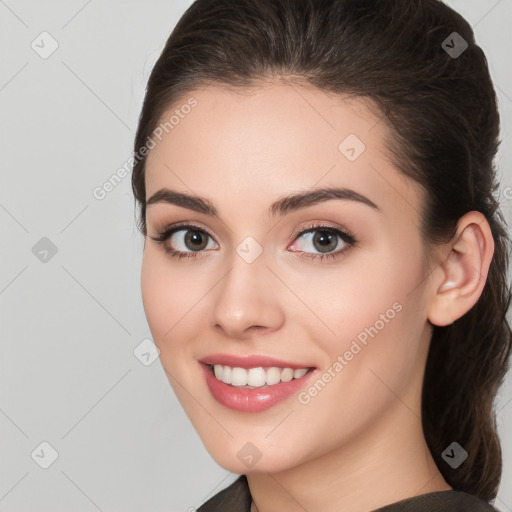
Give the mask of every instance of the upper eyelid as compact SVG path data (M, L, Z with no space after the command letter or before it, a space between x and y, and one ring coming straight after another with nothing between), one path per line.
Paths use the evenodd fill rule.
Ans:
M314 224L308 225L304 227L298 228L291 232L290 237L299 235L304 233L310 231L325 229L329 229L341 231L349 234L349 230L348 230L343 227L331 224L327 221L319 221L319 224ZM165 233L166 231L174 233L181 230L194 229L204 232L213 238L213 236L209 233L208 229L201 226L185 222L182 224L179 223L174 225L165 226L159 230L157 230L157 233Z
M293 230L289 237L294 239L298 236L304 234L308 232L320 230L330 230L344 233L349 236L352 236L350 231L343 227L331 224L325 221L317 224L307 225L309 226L298 228L297 230Z

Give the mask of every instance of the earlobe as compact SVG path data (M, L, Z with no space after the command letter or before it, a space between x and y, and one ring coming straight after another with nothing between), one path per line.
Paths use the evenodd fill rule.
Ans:
M473 211L466 214L459 219L457 232L453 240L447 243L444 258L439 262L440 272L435 273L437 277L433 282L434 294L431 298L427 313L428 319L433 325L444 326L449 325L469 311L477 302L485 285L494 250L494 242L490 228L486 218L479 212Z

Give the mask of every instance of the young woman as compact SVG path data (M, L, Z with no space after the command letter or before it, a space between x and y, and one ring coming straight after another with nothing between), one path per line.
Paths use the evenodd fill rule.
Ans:
M438 0L196 0L178 22L151 74L136 136L133 190L140 209L139 227L145 238L141 286L145 312L170 383L210 454L223 467L242 476L202 506L199 511L327 512L492 510L501 475L501 450L495 422L494 399L508 369L512 333L505 317L511 297L506 278L510 247L505 224L498 205L496 176L493 161L498 145L499 115L485 56L475 42L471 28L462 17Z

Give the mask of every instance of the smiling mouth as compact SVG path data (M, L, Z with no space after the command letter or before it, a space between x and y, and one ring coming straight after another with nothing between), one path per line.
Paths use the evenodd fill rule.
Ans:
M270 387L281 383L285 383L302 377L314 369L312 368L302 368L298 369L274 367L263 367L245 368L216 364L209 364L207 365L217 380L233 387L240 388L253 389L263 387Z

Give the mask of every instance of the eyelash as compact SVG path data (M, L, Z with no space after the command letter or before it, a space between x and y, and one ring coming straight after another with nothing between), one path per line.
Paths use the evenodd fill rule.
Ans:
M339 256L351 247L355 247L358 243L355 237L347 232L331 225L321 224L315 224L298 231L292 235L294 240L307 233L318 231L324 231L339 236L347 246L340 250L334 252L321 254L313 254L302 251L294 251L301 252L306 259L324 261L333 259ZM162 246L165 251L172 257L180 259L185 258L195 258L202 257L206 251L193 251L187 252L170 249L165 243L173 234L179 231L186 230L197 231L213 239L204 229L192 224L181 224L168 227L162 231L156 236L150 238Z

